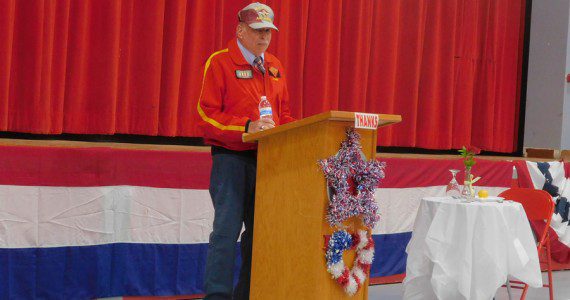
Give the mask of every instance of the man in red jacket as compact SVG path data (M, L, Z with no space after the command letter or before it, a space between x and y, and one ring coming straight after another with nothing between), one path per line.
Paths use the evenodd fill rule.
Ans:
M212 171L209 191L213 202L215 213L213 231L210 236L205 276L206 299L231 299L233 294L233 299L248 299L250 279L256 169L256 143L242 143L242 133L253 133L295 120L290 115L288 93L282 64L277 58L266 52L271 40L272 30L278 30L273 23L274 17L272 9L266 5L258 3L252 3L241 10L238 14L239 23L236 29L236 39L231 40L226 48L211 55L205 65L201 93L197 108L201 119L200 126L203 131L205 142L212 145ZM242 264L238 284L233 291L233 274L236 245L243 223L246 229L241 236L241 246ZM263 95L270 102L272 117L260 118L259 103Z

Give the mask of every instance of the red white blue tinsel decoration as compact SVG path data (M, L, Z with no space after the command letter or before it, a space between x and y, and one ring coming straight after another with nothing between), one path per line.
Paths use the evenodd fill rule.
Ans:
M327 264L327 270L338 283L342 286L344 291L350 296L354 295L365 282L370 270L370 267L373 261L374 251L374 243L366 230L359 230L357 234L350 234L344 230L335 231L327 242L326 254ZM344 263L342 256L344 251L350 249L356 250L356 257L352 269L349 269Z
M344 230L340 230L333 233L328 242L328 245L326 253L327 265L329 267L333 265L337 264L343 260L342 256L344 251L351 248L353 242L351 234Z
M384 162L380 162L374 159L367 161L365 159L360 142L360 136L354 128L347 128L347 139L342 142L339 152L334 156L319 161L318 163L323 171L327 181L328 187L332 189L332 197L329 198L329 204L326 219L332 227L340 226L342 222L352 217L358 216L362 216L362 220L365 226L371 229L374 228L379 219L378 210L378 206L374 198L374 191L379 182L385 175L384 170L386 166ZM351 189L350 180L354 183L354 193Z
M327 263L327 270L348 295L353 296L367 279L374 254L374 243L368 231L373 229L379 219L377 203L374 198L374 191L379 182L385 175L384 171L386 164L372 159L366 162L360 142L360 136L354 128L347 128L347 139L341 143L340 150L336 155L318 162L326 177L329 190L329 204L326 218L331 227L343 227L342 223L352 217L361 216L363 224L370 230L360 230L352 235L343 229L335 231L332 236L325 238L326 250L325 256ZM343 262L343 252L351 249L356 250L356 257L351 270Z

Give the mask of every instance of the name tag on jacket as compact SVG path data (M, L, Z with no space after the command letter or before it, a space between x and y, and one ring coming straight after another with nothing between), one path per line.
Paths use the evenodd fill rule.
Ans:
M252 70L236 70L236 77L239 79L249 79L253 78L253 75Z

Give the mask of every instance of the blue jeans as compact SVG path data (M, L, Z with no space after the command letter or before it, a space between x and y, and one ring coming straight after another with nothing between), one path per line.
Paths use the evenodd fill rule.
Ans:
M210 235L205 276L205 283L206 299L232 299L232 294L234 299L249 299L249 290L251 271L251 260L253 229L256 170L256 157L252 155L245 155L238 152L232 153L228 150L218 153L213 150L212 158L213 162L209 189L215 212L213 227L213 231ZM243 224L245 224L245 230L241 236L241 247L242 263L237 287L233 290L233 274L236 252L236 244Z

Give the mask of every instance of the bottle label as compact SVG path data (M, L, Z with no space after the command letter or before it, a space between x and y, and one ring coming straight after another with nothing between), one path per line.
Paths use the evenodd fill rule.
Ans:
M270 107L266 107L264 108L260 108L260 116L261 118L265 117L269 117L272 116L272 108Z

